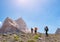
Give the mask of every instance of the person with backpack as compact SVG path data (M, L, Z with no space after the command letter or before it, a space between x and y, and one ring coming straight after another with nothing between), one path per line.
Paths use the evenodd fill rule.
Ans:
M35 34L37 34L37 28L36 26L34 32L35 30Z
M48 36L48 32L49 30L47 25L44 29L45 29L45 33L47 37Z
M31 33L33 33L33 28L31 28Z

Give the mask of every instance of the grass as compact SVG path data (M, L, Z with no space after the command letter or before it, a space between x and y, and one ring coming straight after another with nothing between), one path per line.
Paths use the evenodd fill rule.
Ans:
M13 34L11 35L1 35L0 38L0 42L16 42L14 41L21 42L41 42L39 41L44 42L42 41L51 42L60 42L60 33L59 35L57 34L49 34L48 38L47 36L46 38L45 34L25 34L23 35L22 33L23 37L22 38L21 34L17 35L18 34ZM43 39L42 40L38 40L39 37ZM24 37L24 35L25 35L25 36Z

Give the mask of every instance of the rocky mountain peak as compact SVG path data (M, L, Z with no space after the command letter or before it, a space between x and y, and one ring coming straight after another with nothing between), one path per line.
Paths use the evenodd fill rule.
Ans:
M13 20L11 18L7 17L4 22L3 25L10 25L17 26L17 23Z
M18 22L21 24L21 23L24 24L25 24L25 21L21 18L19 18L15 21Z
M24 32L25 32L29 29L28 28L25 22L22 18L18 18L16 21L16 22L19 26L19 29L23 31Z
M13 32L17 30L18 30L18 25L15 21L8 17L4 20L3 26L2 24L1 32L12 32L13 30Z

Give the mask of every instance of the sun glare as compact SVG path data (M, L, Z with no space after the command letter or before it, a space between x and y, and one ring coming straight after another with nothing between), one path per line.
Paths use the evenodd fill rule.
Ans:
M49 2L50 1L44 0L14 0L12 5L16 7L19 7L25 9L23 8L28 9L33 9L39 6L41 7Z
M21 3L25 3L27 1L23 0L20 0Z
M20 4L24 5L28 4L28 0L17 0L17 3Z

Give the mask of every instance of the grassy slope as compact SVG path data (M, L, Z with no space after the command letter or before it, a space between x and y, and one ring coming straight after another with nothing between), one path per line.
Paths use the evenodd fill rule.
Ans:
M28 33L30 34L23 34L15 35L17 34L7 35L0 35L0 42L60 42L60 34L49 34L48 38L47 36L46 38L45 34L40 34L34 35L36 34L32 34ZM40 40L38 39L39 37L43 39Z

